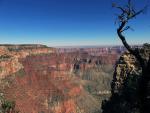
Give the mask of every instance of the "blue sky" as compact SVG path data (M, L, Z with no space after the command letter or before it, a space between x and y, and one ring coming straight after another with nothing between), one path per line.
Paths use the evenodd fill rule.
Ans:
M115 19L115 15L116 10L111 7L112 0L0 0L0 43L20 44L21 43L36 43L45 44L49 46L60 46L83 45L116 45L121 44L120 40L117 38L116 31L117 25L114 24ZM126 36L129 43L134 44L141 44L145 42L150 42L150 9L148 9L147 13L138 17L130 23L134 30L135 31L127 31ZM149 0L147 0L143 3L144 0L135 0L137 8L143 7L145 3L150 4ZM122 3L128 0L114 0Z

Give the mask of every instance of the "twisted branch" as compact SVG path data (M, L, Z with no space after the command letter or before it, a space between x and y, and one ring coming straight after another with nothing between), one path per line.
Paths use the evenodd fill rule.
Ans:
M131 47L126 40L125 36L122 34L122 33L130 28L130 26L127 26L129 20L130 20L142 13L143 13L146 7L145 7L142 9L136 12L134 9L134 8L131 4L131 0L128 0L127 7L123 7L115 5L114 3L113 6L114 7L120 10L121 10L122 13L119 15L118 16L119 21L120 25L118 29L117 28L117 33L123 44L129 52L135 56L139 62L142 68L145 68L145 62L141 55L140 54L138 49L135 49L131 48Z

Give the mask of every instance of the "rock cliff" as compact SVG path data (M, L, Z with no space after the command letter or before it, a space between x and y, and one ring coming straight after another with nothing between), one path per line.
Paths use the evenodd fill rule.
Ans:
M23 68L23 66L19 61L19 59L24 58L28 57L27 56L40 54L44 54L51 53L55 51L53 48L48 48L44 46L44 47L41 45L1 45L0 48L0 79L4 78L9 75L11 75L15 73L21 69Z
M131 54L128 52L124 52L119 59L116 64L115 70L111 86L111 92L112 94L109 100L104 100L102 105L103 113L141 113L140 111L141 103L140 98L141 84L142 74L142 69L139 63L135 57ZM150 59L149 58L150 52L150 45L148 44L146 44L141 47L138 50L141 56L146 60ZM146 78L148 82L144 84L142 84L145 88L146 86L146 90L144 90L146 95L145 95L146 100L145 100L148 104L150 95L149 90L150 79L148 78ZM148 105L149 107L149 104Z
M111 52L106 49L100 49L99 53L97 52L93 54L93 50L92 52L91 49L79 50L81 51L62 52L57 49L51 48L41 45L2 45L0 48L1 61L0 62L1 69L0 78L0 89L4 94L5 97L10 100L15 100L17 109L22 113L84 113L93 113L100 112L101 101L103 98L107 98L107 95L110 95L110 86L109 84L112 78L112 76L114 65L120 53L117 48Z

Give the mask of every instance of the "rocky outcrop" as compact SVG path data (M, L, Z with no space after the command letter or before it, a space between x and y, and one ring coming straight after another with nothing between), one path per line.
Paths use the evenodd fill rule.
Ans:
M141 104L141 100L141 96L145 96L143 98L145 99L144 103L146 113L149 113L149 106L150 102L149 98L148 98L150 94L149 91L149 85L150 81L149 76L146 78L142 78L144 77L143 75L141 66L137 60L133 55L128 52L126 52L122 55L121 56L116 64L116 66L112 82L111 87L112 85L112 95L108 101L106 100L103 101L103 107L102 105L103 113L141 113L141 109L140 109L143 104ZM149 60L150 50L150 45L148 44L146 44L144 45L138 49L137 50L145 61L147 61ZM142 85L141 82L143 80L146 79L144 83ZM143 91L145 95L141 95L141 92L139 91ZM139 86L143 86L145 88L144 90Z
M5 47L1 46L0 49L0 79L5 78L5 77L18 71L22 68L22 65L20 64L18 60L20 59L16 58L13 54L11 54L7 48L8 47Z
M7 60L0 61L0 79L4 78L9 75L13 75L12 74L17 72L18 71L23 68L22 64L20 63L19 62L17 58L13 57L10 57L12 58L8 58Z
M0 45L0 79L5 78L7 76L11 75L15 73L21 69L23 68L23 66L19 61L19 59L26 58L27 56L40 54L44 54L51 53L55 51L53 48L48 48L44 46L40 45L33 45L33 48L32 45L20 45L22 46L16 45L11 45L3 46L5 45Z
M112 83L112 89L113 93L119 93L122 88L124 87L124 83L127 78L131 75L135 75L137 76L141 74L141 69L138 62L137 61L134 56L129 53L130 52L126 52L122 55L121 56L116 65L115 71L114 73L114 77Z

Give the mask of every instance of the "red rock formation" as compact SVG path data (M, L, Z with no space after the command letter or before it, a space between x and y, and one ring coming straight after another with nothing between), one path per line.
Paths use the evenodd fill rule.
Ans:
M19 49L19 48L18 46L17 50L11 50L11 51L9 50L10 48L6 46L0 46L0 79L4 78L9 75L11 75L17 72L18 71L23 68L22 64L20 64L19 59L24 58L30 55L45 54L51 53L55 51L53 48L35 48Z
M70 53L58 52L56 53L55 49L41 47L43 48L22 48L18 51L18 46L11 51L3 48L1 54L6 54L12 56L9 59L0 61L0 66L5 68L6 72L0 73L1 79L3 75L7 81L8 75L15 75L15 77L11 79L11 82L5 86L4 90L5 96L9 99L16 101L16 106L21 113L43 113L41 112L48 113L75 113L79 112L86 113L92 113L94 109L99 111L99 105L98 101L87 92L83 87L84 81L78 76L74 72L77 70L83 73L91 68L95 67L99 65L114 65L116 60L118 57L118 53L112 52L114 53L108 53L107 49L102 49L103 53L99 56L98 52L95 57L93 56L91 50L88 54L88 50L79 52L68 52ZM17 52L16 50L17 47Z

